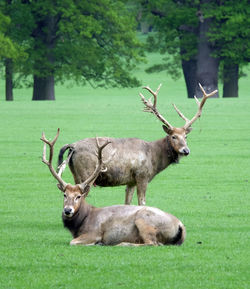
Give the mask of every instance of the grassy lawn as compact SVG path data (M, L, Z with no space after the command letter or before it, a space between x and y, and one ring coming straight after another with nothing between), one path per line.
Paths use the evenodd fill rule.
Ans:
M42 147L41 134L44 130L48 139L54 137L59 126L61 131L56 148L56 156L60 146L86 137L101 136L124 137L136 137L148 140L155 140L164 136L160 123L153 115L142 112L142 106L138 94L141 88L131 89L93 89L89 87L61 86L56 88L56 102L31 102L31 90L26 89L15 91L15 101L9 104L3 100L3 88L0 92L1 128L0 151L1 156L0 191L0 289L19 288L171 288L207 288L234 289L249 288L249 269L250 236L249 232L250 200L250 112L249 77L240 80L240 97L236 99L209 99L205 106L202 118L193 125L194 129L187 138L191 154L181 160L180 164L171 166L157 176L149 185L147 192L147 205L158 207L175 215L185 224L187 231L187 239L181 247L146 247L142 248L100 247L70 247L71 234L62 227L61 214L63 198L47 168L41 161ZM174 82L163 73L147 76L141 69L138 74L144 86L148 84L155 89L159 83L163 83L159 96L158 106L161 113L176 127L184 124L172 107L172 101L190 118L196 111L196 105L194 100L187 99L183 80ZM97 207L124 203L124 186L113 188L92 188L87 201ZM68 170L64 175L66 182L74 182ZM137 203L135 195L133 203Z

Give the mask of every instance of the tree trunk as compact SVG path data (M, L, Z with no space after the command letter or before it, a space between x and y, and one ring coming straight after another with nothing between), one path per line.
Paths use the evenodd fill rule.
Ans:
M6 59L5 64L5 91L6 101L13 101L13 64L11 59Z
M142 21L141 23L140 21L140 26L142 34L148 34L150 31L151 26L150 25L148 22L144 21Z
M198 50L197 69L197 73L196 96L199 97L203 96L198 84L199 83L201 84L207 93L209 93L217 89L218 89L218 77L219 59L215 58L211 56L214 48L212 46L209 42L207 35L211 21L211 19L206 19L200 18L199 37ZM218 92L213 96L218 98Z
M54 81L54 76L41 77L35 76L34 75L33 90L33 96L32 100L55 100Z
M195 94L196 90L196 82L197 84L196 76L197 66L197 62L195 59L191 59L189 60L182 60L182 68L186 85L187 90L188 98L193 98Z
M38 56L34 64L33 94L32 100L55 100L54 77L54 50L56 38L57 26L57 16L46 15L46 16L37 22L37 26L33 33L35 41L35 49L40 50L41 42L43 47L44 51Z
M238 84L239 72L239 68L238 64L231 64L227 63L229 64L224 64L223 73L223 97L238 97Z

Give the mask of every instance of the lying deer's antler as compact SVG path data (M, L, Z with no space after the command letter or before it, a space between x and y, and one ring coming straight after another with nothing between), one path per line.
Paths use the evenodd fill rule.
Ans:
M44 133L42 133L42 135L41 139L44 143L43 154L42 161L48 166L51 173L57 180L59 182L58 186L60 190L65 191L66 188L68 184L64 181L63 180L61 176L67 165L73 152L69 155L67 159L60 165L58 169L59 169L58 174L55 170L52 165L53 156L54 150L54 146L58 138L60 131L58 127L57 133L55 137L51 142L47 140ZM102 159L102 152L105 147L112 142L108 140L101 145L99 143L98 138L96 138L97 150L96 157L97 155L98 161L98 162L94 171L83 183L77 185L83 193L85 188L92 185L98 176L100 172L102 172L106 171L106 167L104 167L104 164L107 164L113 156L115 152L114 150L113 152L109 158L109 159L104 162ZM49 160L46 159L46 145L48 145L50 149Z
M83 183L79 184L81 191L84 191L84 188L87 186L91 186L94 182L100 173L100 172L104 172L108 169L107 168L103 166L105 164L110 161L110 160L113 155L112 153L111 157L108 160L104 162L102 159L102 152L105 147L112 142L108 140L106 140L106 142L104 144L100 145L97 136L96 138L97 151L96 155L98 159L98 162L94 171L89 177L89 178L84 181Z
M66 181L65 183L61 177L61 174L58 174L55 170L52 165L52 162L54 150L54 145L57 140L58 137L60 132L60 130L58 127L57 133L55 137L51 142L46 139L44 132L43 131L41 139L44 143L43 154L42 161L48 166L50 171L55 178L56 178L59 183L58 186L60 190L65 191L67 185ZM46 158L46 144L48 144L50 149L49 160L49 162Z

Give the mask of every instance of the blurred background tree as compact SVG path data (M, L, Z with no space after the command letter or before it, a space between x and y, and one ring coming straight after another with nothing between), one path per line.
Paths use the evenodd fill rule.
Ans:
M223 97L238 97L238 80L241 75L238 69L249 63L250 35L250 12L248 0L239 1L231 0L227 1L205 0L200 1L180 0L149 0L140 2L143 7L146 15L152 14L151 20L154 32L148 38L148 47L149 51L158 51L164 55L162 64L156 64L148 69L148 72L153 72L165 70L175 78L180 77L180 67L182 69L186 84L188 97L200 96L200 90L197 85L199 81L208 92L218 88L219 67L223 70L222 74L223 88Z
M33 85L33 100L55 100L54 82L65 82L68 78L84 85L87 82L94 86L119 86L126 87L139 85L138 80L131 75L131 71L142 58L143 54L140 43L136 36L136 18L129 14L123 1L100 0L96 1L84 1L62 0L58 1L40 0L31 1L27 0L8 1L0 0L1 8L11 20L10 29L5 33L9 37L16 40L21 46L25 45L25 51L29 58L24 62L20 61L17 65L13 67L12 72L17 72L19 76L18 80L25 81L25 85Z
M238 80L243 75L242 68L248 64L250 60L250 10L249 1L245 0L242 1L228 0L226 1L220 1L220 6L215 2L210 3L210 5L204 5L204 9L207 9L207 17L213 17L214 21L208 34L210 41L214 43L216 48L212 54L220 59L221 69L221 76L223 83L223 97L238 97Z
M33 100L55 100L55 94L54 89L55 83L73 80L78 84L84 85L89 82L93 87L131 87L139 85L139 81L131 73L138 63L144 59L145 46L137 35L139 29L141 34L147 34L147 51L163 54L162 63L156 63L146 70L150 73L165 70L172 78L177 79L183 74L186 84L188 97L202 96L198 85L199 81L208 92L218 89L218 79L223 81L223 97L238 97L238 80L243 74L242 69L249 63L250 55L250 11L248 1L224 0L153 0L121 1L102 0L98 1L48 0L0 0L0 61L5 68L6 100L13 100L13 88L22 85L33 87Z
M12 11L8 10L9 6L10 0L8 1L0 2L1 6L0 17L0 62L4 64L5 69L4 78L5 76L5 81L6 101L13 101L13 66L17 63L22 62L26 56L24 46L19 45L20 41L16 37L18 33L13 33ZM19 34L21 40L22 36L23 35Z

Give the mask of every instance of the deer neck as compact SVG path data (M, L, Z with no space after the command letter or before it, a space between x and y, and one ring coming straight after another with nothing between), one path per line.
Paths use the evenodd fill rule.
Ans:
M71 233L74 238L78 237L79 236L81 231L83 231L84 227L85 224L90 213L93 208L93 206L89 205L83 198L80 205L80 206L78 210L74 215L72 218L68 218L63 215L62 216L63 223L65 228L67 228Z
M178 163L179 159L179 156L172 146L169 139L169 136L165 137L165 138L152 142L152 152L153 159L152 157L152 162L156 168L156 173L158 173L163 170L170 165L174 163Z
M175 164L179 162L179 158L180 158L179 154L176 152L171 144L170 140L170 136L168 135L165 139L166 147L167 157L169 162L169 166L171 164Z

